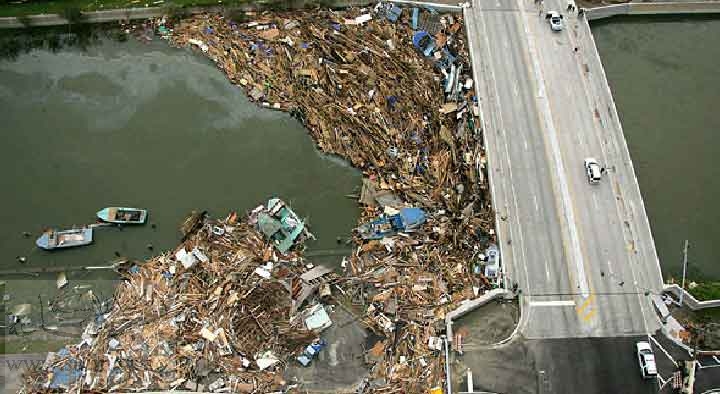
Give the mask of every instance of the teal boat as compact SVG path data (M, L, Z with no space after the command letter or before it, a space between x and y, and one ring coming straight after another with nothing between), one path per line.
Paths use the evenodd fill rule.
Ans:
M147 210L135 208L119 207L107 207L97 212L97 217L101 220L109 223L122 224L142 224L146 222L148 214L147 215Z
M310 235L305 227L305 223L296 215L294 211L281 200L277 198L273 198L268 201L267 207L262 206L254 211L257 215L255 219L259 230L267 237L280 252L284 254L288 252L296 242L301 235Z
M43 233L36 241L36 245L40 248L47 250L49 250L79 246L83 246L92 243L93 237L93 231L91 227L86 227L86 228L63 230L59 230L51 229Z

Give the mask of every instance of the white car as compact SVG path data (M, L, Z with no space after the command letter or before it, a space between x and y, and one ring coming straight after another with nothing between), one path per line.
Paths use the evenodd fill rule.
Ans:
M588 179L589 184L597 184L601 179L603 171L602 167L599 164L596 159L592 158L586 158L584 161L584 166Z
M648 342L641 341L636 343L636 353L641 371L641 374L644 379L651 379L657 377L657 369L654 354L650 345Z
M548 19L550 24L551 30L555 31L559 31L558 32L563 30L563 15L562 15L555 11L551 11L546 14L546 19Z

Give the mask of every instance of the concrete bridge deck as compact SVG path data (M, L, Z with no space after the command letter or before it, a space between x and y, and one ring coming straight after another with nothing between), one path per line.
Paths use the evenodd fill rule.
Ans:
M474 0L471 7L464 10L482 111L494 203L500 220L498 232L509 283L517 282L522 292L523 311L519 331L527 338L600 337L643 335L660 328L648 294L662 292L662 276L642 199L613 99L587 21L575 13L566 13L567 1L545 0L544 8L527 0ZM592 156L609 169L599 185L589 185L584 173L583 159ZM564 14L565 30L552 32L544 12L556 9Z

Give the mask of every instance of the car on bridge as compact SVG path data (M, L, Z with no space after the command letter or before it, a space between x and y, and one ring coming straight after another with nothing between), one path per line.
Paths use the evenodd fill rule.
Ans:
M641 374L644 379L651 379L657 377L657 368L655 360L655 357L650 344L644 341L636 342L636 353L641 370Z
M586 158L584 161L584 166L588 179L589 184L597 184L601 180L602 174L604 171L596 159L592 158Z
M546 14L546 19L548 19L550 26L551 30L556 31L558 32L563 30L563 15L555 11L551 11Z

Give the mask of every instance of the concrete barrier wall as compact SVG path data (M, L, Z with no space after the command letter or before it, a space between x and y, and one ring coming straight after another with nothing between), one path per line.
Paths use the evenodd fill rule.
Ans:
M626 2L625 4L618 4L607 6L590 8L585 11L586 18L589 20L601 19L611 17L617 15L624 15L628 14L629 10L629 6Z
M453 321L467 314L481 306L486 304L491 301L501 298L511 298L514 296L512 292L501 288L497 288L489 291L482 295L472 300L469 300L462 303L454 310L447 313L445 317L446 327L446 333L448 342L453 342L453 332L452 327Z
M670 285L664 285L664 291L667 292L672 293L675 297L679 299L680 295L684 293L683 298L683 304L692 310L699 310L709 308L720 307L720 299L711 300L703 301L699 301L688 292L676 284Z
M720 13L720 1L690 1L686 2L668 1L657 1L653 2L632 2L607 6L586 9L586 16L588 20L592 20L608 18L617 15L660 15L705 14Z

